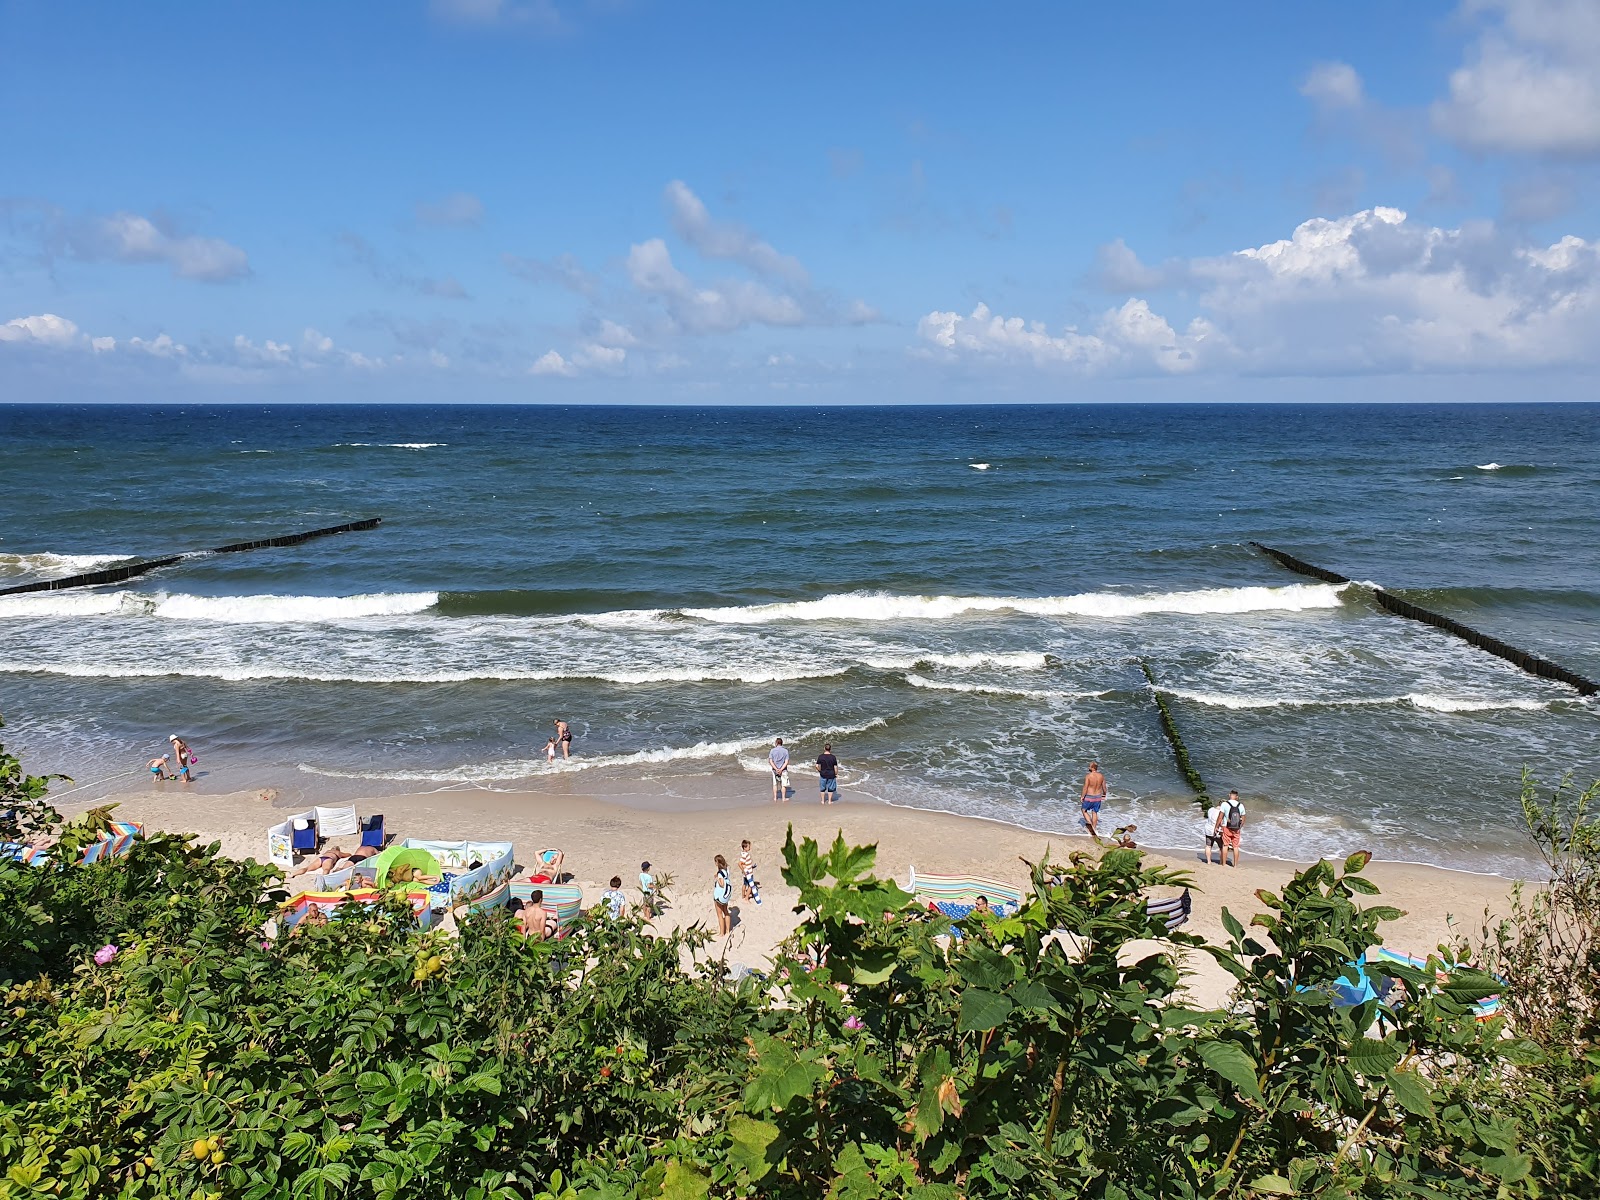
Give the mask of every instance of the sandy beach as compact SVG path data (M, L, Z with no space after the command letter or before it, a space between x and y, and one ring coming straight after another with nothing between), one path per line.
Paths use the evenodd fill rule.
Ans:
M715 853L736 864L743 837L752 840L763 904L734 900L735 925L724 946L728 963L759 967L795 924L795 894L780 878L781 848L789 824L797 836L829 841L841 830L848 842L878 844L877 873L905 884L910 866L931 873L974 873L1021 885L1027 878L1020 856L1037 860L1049 846L1056 856L1096 847L1086 836L1046 835L993 821L849 800L826 808L803 790L784 805L755 801L731 807L733 797L716 795L700 811L667 811L641 804L638 795L456 791L421 795L389 795L356 804L360 813L383 812L388 832L395 837L508 839L515 843L519 864L526 864L540 848L559 847L566 854L566 868L585 889L586 904L596 902L610 877L619 874L632 898L641 860L651 860L655 874L672 876L671 904L658 923L715 927L710 897ZM1386 945L1423 955L1456 932L1477 933L1486 907L1503 912L1512 884L1504 878L1375 859L1367 873L1382 889L1381 902L1402 908L1407 915L1386 927ZM253 791L214 795L187 793L170 784L117 797L119 816L144 822L149 829L197 833L233 857L265 859L266 828L307 804ZM1220 915L1224 906L1245 921L1261 907L1253 893L1282 886L1299 864L1251 855L1247 830L1244 861L1237 869L1204 864L1196 850L1148 850L1151 860L1191 873L1195 897L1190 929L1217 942L1224 938ZM1225 998L1230 981L1206 956L1189 956L1190 990L1195 1001L1213 1006Z

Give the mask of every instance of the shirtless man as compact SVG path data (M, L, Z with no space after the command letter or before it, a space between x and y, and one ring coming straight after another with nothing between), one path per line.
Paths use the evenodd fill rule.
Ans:
M1107 781L1096 761L1091 761L1083 785L1080 800L1082 806L1084 821L1090 835L1098 841L1098 821L1101 808L1107 794Z
M572 739L569 724L563 719L558 718L553 721L557 731L557 737L564 759L570 759Z

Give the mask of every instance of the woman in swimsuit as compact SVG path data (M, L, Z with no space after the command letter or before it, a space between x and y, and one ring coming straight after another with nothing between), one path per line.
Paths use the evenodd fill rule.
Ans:
M570 758L572 736L568 723L563 719L554 719L554 724L557 730L557 735L564 759Z

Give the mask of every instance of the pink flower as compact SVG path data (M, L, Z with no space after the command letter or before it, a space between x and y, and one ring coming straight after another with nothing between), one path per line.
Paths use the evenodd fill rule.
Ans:
M119 949L115 944L107 944L96 951L93 957L95 962L99 965L105 965L111 961L116 955Z
M263 950L268 950L271 946L271 942L267 940L262 940L259 947Z
M858 1016L851 1015L844 1023L844 1028L853 1031L858 1031L865 1028L865 1022Z

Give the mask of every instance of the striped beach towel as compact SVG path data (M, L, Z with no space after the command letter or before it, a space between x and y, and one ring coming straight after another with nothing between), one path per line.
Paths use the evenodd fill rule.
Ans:
M1021 907L1022 893L1018 888L989 878L967 875L941 875L919 872L912 866L909 871L908 890L920 901L934 906L943 914L954 919L960 919L970 914L979 895L984 895L998 915L1007 916L1014 914Z

